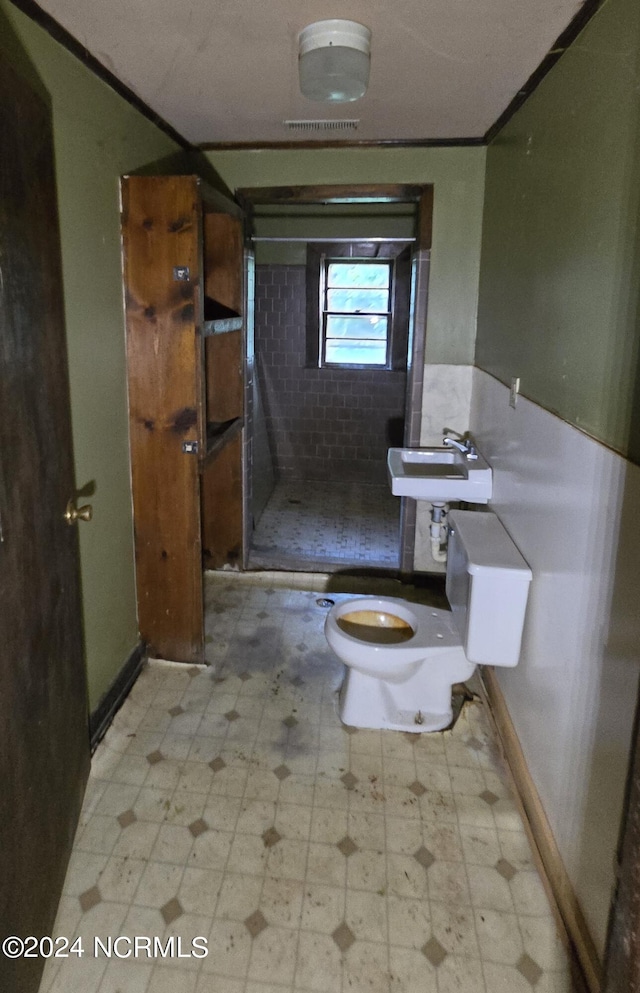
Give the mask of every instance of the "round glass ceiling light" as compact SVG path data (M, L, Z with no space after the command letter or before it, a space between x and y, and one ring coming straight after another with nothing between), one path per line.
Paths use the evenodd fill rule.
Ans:
M299 73L301 93L311 101L343 103L355 101L365 94L369 81L371 33L369 28L356 22L345 20L332 19L313 23L302 30L299 36Z

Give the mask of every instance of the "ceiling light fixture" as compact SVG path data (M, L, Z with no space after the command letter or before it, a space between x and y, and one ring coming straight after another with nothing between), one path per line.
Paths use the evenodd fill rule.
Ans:
M354 101L362 97L366 91L369 80L371 31L367 27L356 22L345 20L331 19L313 23L302 30L299 36L299 75L302 94L310 100L341 103Z

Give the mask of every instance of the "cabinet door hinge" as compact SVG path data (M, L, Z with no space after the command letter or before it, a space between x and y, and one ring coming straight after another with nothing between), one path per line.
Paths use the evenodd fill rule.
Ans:
M183 453L188 454L198 454L199 450L199 441L183 441L182 445L182 449Z

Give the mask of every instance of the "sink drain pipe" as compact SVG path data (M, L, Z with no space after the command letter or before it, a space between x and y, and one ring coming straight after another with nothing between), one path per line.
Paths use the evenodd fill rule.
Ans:
M447 508L445 503L433 503L431 516L430 533L431 555L434 562L443 563L447 561L447 549L446 544L448 534L446 524L446 518Z

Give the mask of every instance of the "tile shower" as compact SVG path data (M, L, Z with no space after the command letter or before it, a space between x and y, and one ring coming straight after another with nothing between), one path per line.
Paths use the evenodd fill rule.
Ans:
M401 439L407 372L309 368L305 366L305 265L257 265L255 281L255 331L257 387L259 394L255 407L261 420L254 430L253 471L255 532L249 568L321 568L367 565L367 554L372 568L398 568L400 502L389 497L385 469L387 448ZM302 527L306 533L302 543L298 534Z
M250 569L270 569L335 572L344 569L357 569L397 571L399 562L399 500L391 495L387 484L366 484L355 482L333 483L284 480L276 486L254 532L249 563Z
M397 431L404 415L406 371L390 371L305 368L305 267L300 265L256 265L255 330L257 366L269 440L276 473L280 478L381 483L385 481L385 461L390 431Z

